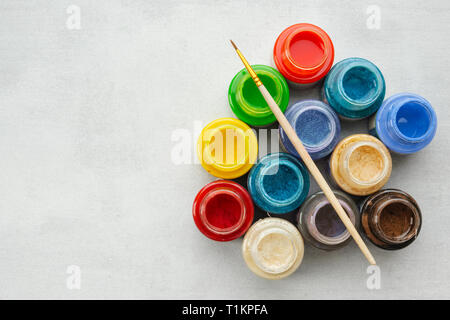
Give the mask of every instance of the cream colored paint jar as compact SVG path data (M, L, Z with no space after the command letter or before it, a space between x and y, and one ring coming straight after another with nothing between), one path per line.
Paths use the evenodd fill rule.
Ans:
M345 191L353 195L362 196L374 193L383 187L389 179L392 168L392 162L390 154L388 150L381 141L372 136L365 134L356 134L345 138L339 142L331 156L330 161L330 173L337 185Z
M259 276L268 279L280 279L288 276L294 272L300 265L302 261L304 253L304 243L301 234L293 224L286 220L278 218L266 218L258 221L249 229L244 238L242 250L244 259L250 270Z

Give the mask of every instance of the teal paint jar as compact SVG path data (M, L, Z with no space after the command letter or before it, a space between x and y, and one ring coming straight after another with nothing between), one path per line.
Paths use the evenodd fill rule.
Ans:
M267 155L260 159L250 172L248 178L248 190L253 200L258 207L267 212L277 214L281 214L290 212L298 208L302 203L308 194L310 185L309 175L305 166L295 157L286 153L273 153Z
M343 119L350 120L358 120L368 117L377 111L383 101L386 91L384 78L380 70L370 61L360 58L349 58L339 62L331 69L326 78L322 90L322 94L323 100L329 104Z

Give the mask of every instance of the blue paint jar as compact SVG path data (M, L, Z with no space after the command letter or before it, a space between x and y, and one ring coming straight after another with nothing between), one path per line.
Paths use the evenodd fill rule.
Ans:
M334 110L324 103L317 100L304 100L289 107L285 113L286 117L296 132L309 154L314 160L322 158L330 154L338 142L340 134L340 122L338 117ZM279 128L280 142L283 149L299 158L300 157L281 126Z
M331 69L326 78L322 90L322 94L324 101L328 103L343 119L354 120L365 118L376 112L382 103L385 95L385 80L380 70L370 61L360 58L349 58L339 62Z
M248 178L248 189L255 204L263 210L272 213L279 214L291 212L300 206L308 194L310 185L309 175L304 165L298 159L291 155L286 153L273 153L267 155L260 159L250 172Z
M376 114L369 120L369 133L376 136L392 151L399 154L408 154L416 152L422 149L429 144L435 135L437 127L437 119L435 111L429 102L421 96L410 93L401 93L392 96L386 99Z

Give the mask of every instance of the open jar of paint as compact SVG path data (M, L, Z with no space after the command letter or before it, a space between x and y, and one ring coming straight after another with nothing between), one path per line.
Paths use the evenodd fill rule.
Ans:
M408 93L401 93L392 96L385 100L375 116L369 122L369 132L377 137L392 151L399 154L408 154L416 152L427 146L432 140L435 135L437 128L437 118L434 109L428 101L419 95Z
M220 118L208 124L202 131L199 137L197 145L197 154L202 165L206 171L217 177L227 179L233 179L241 176L248 172L257 160L258 146L256 135L251 128L242 121L232 118Z
M348 58L337 63L329 72L324 82L322 93L323 98L343 119L354 120L365 118L376 112L382 103L385 95L385 80L380 70L371 62L365 59L359 58Z
M246 232L252 223L254 215L254 210L253 203L249 194L242 186L234 182L225 180L218 180L208 184L200 190L195 198L193 205L193 216L195 224L202 233L209 238L218 241L230 241L240 237Z
M317 192L307 198L300 208L297 218L297 225L302 235L306 240L319 249L328 250L334 250L342 247L346 245L351 241L351 237L345 226L331 205L323 192ZM358 228L359 222L359 210L354 201L348 196L342 192L338 191L333 191L342 206L353 224Z
M291 155L286 153L273 153L267 155L260 159L250 172L248 178L248 189L256 205L263 210L272 213L279 214L291 212L299 207L306 197L309 191L310 184L309 175L304 165L298 159Z
M338 143L330 158L330 170L331 176L336 184L346 192L354 195L361 196L367 195L375 192L382 188L386 183L390 176L392 168L392 160L389 152L382 142L370 135L364 134L356 134L345 138Z
M372 243L383 249L392 250L400 249L405 247L412 243L417 237L421 229L422 219L420 208L412 196L403 191L396 189L384 189L366 198L361 208L361 224L364 232Z
M287 119L296 132L312 159L316 160L325 157L331 153L339 140L340 132L340 122L336 113L326 104L317 100L304 100L289 107L285 114ZM300 158L300 157L281 126L279 128L280 144L284 150Z
M292 86L300 88L309 87L315 84L320 80L324 78L332 66L334 58L334 48L331 39L325 31L314 25L306 23L301 23L290 26L280 34L275 42L273 56L274 62L277 68L280 72L289 82Z
M255 127L264 127L274 123L276 119L267 103L261 94L247 70L244 68L236 74L230 84L228 92L228 99L231 109L238 118L248 124ZM289 100L289 89L286 80L278 71L271 67L263 65L253 65L252 67L271 95L279 107L284 112L287 107Z
M286 220L278 218L266 218L260 220L253 224L244 237L242 248L243 257L250 270L259 276L268 279L280 279L291 275L300 265L302 261L304 253L304 245L303 240L298 230L293 224Z

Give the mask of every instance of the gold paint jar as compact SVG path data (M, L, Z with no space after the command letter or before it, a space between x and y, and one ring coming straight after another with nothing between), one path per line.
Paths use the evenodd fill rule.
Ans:
M356 134L345 138L339 142L331 156L330 161L330 173L335 183L341 188L348 193L359 196L369 195L377 191L383 187L389 179L392 168L392 162L390 154L388 150L380 140L368 134Z

